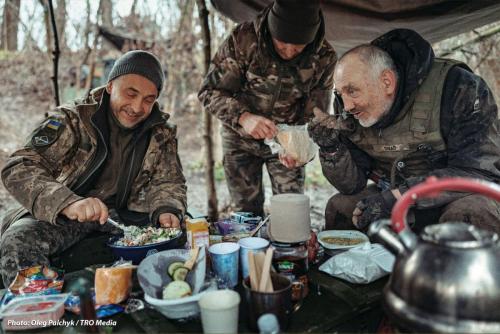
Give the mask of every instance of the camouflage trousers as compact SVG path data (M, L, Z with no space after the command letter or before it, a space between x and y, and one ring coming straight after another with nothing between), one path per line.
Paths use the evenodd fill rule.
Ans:
M223 136L223 161L225 176L234 207L234 211L244 211L253 212L258 215L263 216L264 193L263 182L263 165L265 165L271 181L273 194L290 193L304 193L304 187L305 167L289 169L280 162L277 154L272 154L268 146L261 141L226 136Z
M12 223L1 236L0 243L0 272L5 287L8 287L13 280L20 269L37 265L51 265L50 260L52 256L59 254L80 241L93 232L101 232L105 233L116 232L116 229L108 224L101 225L97 222L87 223L80 223L76 221L71 221L59 218L55 225L44 221L37 220L30 215L27 215Z
M460 198L441 207L423 210L411 209L408 216L408 220L413 230L418 233L427 225L446 222L463 222L471 224L483 229L495 232L500 234L500 204L494 200L480 195L473 194ZM352 195L347 195L337 194L331 197L328 202L325 211L325 229L356 229L352 222L352 214L358 201L366 197L379 191L375 185L370 185L358 194Z

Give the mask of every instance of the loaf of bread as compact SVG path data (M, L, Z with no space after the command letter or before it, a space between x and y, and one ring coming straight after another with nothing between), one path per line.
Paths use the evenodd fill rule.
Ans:
M289 128L278 131L277 140L283 149L283 153L291 157L298 162L298 164L302 165L310 161L314 157L315 153L315 146L309 136L307 131L291 127L287 127Z

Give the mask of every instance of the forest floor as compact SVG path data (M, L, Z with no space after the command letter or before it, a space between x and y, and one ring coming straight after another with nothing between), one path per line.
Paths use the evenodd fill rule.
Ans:
M54 106L54 101L51 78L51 64L46 57L34 57L27 54L10 57L0 55L0 104L3 109L0 113L0 168L3 167L9 155L17 148L24 144L29 134L44 117L44 113ZM188 190L188 206L191 210L203 214L207 213L207 199L204 174L203 131L203 117L198 106L193 108L182 108L174 113L171 119L178 127L179 153L184 169ZM317 157L313 162L309 163L306 169L306 194L311 198L311 218L313 225L320 227L324 222L324 209L327 201L336 191L323 177ZM231 209L230 200L220 160L215 165L216 185L218 200L218 205L222 215L227 214ZM16 202L0 184L0 218L8 208ZM266 208L268 208L271 191L269 178L265 176L264 181L266 192ZM62 81L60 90L64 91L65 73L68 73L68 65L62 62L60 66ZM194 91L190 99L193 106ZM164 96L160 102L167 102Z

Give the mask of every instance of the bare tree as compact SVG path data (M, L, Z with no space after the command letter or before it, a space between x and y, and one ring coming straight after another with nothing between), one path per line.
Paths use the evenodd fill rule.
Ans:
M51 28L50 17L49 6L47 0L39 0L39 2L43 8L44 14L44 21L45 33L47 52L48 54L52 54L53 47L52 38L52 33Z
M66 41L65 30L67 18L66 4L66 0L57 0L56 18L56 22L58 34L59 42L60 49L64 50L66 47Z
M100 1L101 12L102 22L103 26L110 27L114 26L113 25L113 21L112 17L113 11L113 4L112 0L108 0L104 1Z
M3 11L1 42L2 49L12 51L17 51L17 40L19 19L20 7L20 0L5 0Z
M204 117L205 131L204 135L206 154L206 164L205 168L206 178L206 184L208 199L208 215L211 219L216 220L218 216L217 194L216 193L214 171L213 137L212 126L212 119L208 111L204 110ZM209 22L209 18L208 20L209 13L206 7L205 0L198 0L196 1L198 9L200 22L202 30L204 57L204 74L208 73L211 57L211 44Z
M131 16L135 16L136 14L137 0L133 0L133 2L131 6L130 14Z

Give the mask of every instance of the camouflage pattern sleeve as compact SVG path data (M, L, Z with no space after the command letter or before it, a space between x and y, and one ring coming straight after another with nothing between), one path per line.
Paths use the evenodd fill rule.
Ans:
M313 86L305 103L305 116L306 122L314 117L313 108L319 108L324 113L328 113L333 92L333 75L337 59L336 53L333 51L321 59L321 65L324 69L319 81L315 86Z
M160 211L164 212L179 213L183 215L186 211L187 202L186 195L187 188L185 184L186 182L177 150L177 146L176 131L174 125L169 129L164 129L164 135L166 136L165 143L161 148L162 151L160 157L159 164L155 169L146 192L146 200L149 205L149 211L152 216L157 215ZM165 210L165 208L170 208L170 210Z
M244 38L239 33L241 29L241 24L232 33L223 43L213 58L208 72L203 82L200 90L198 96L202 104L206 110L217 117L225 124L236 130L240 128L238 121L240 115L251 110L238 96L238 92L241 90L245 76L244 70L245 66L244 54L247 52L238 40Z
M429 175L434 175L438 177L465 177L481 179L500 184L500 123L498 117L498 109L491 91L485 81L481 77L455 66L449 73L444 88L441 106L441 130L447 145L447 166L433 171L427 176L409 178L400 190L404 191L421 182ZM417 207L424 209L445 205L468 194L453 192L446 192L434 199L425 199L418 202Z
M61 162L67 160L77 143L70 121L63 113L51 115L31 134L25 147L13 153L2 170L1 173L3 184L10 194L38 220L55 223L57 216L62 209L81 198L75 194L67 187L55 179L60 172Z
M358 193L365 188L368 180L367 175L370 169L370 160L369 156L359 149L355 148L353 144L349 145L343 142L335 153L327 153L320 151L319 155L323 173L327 179L341 194L350 195Z

